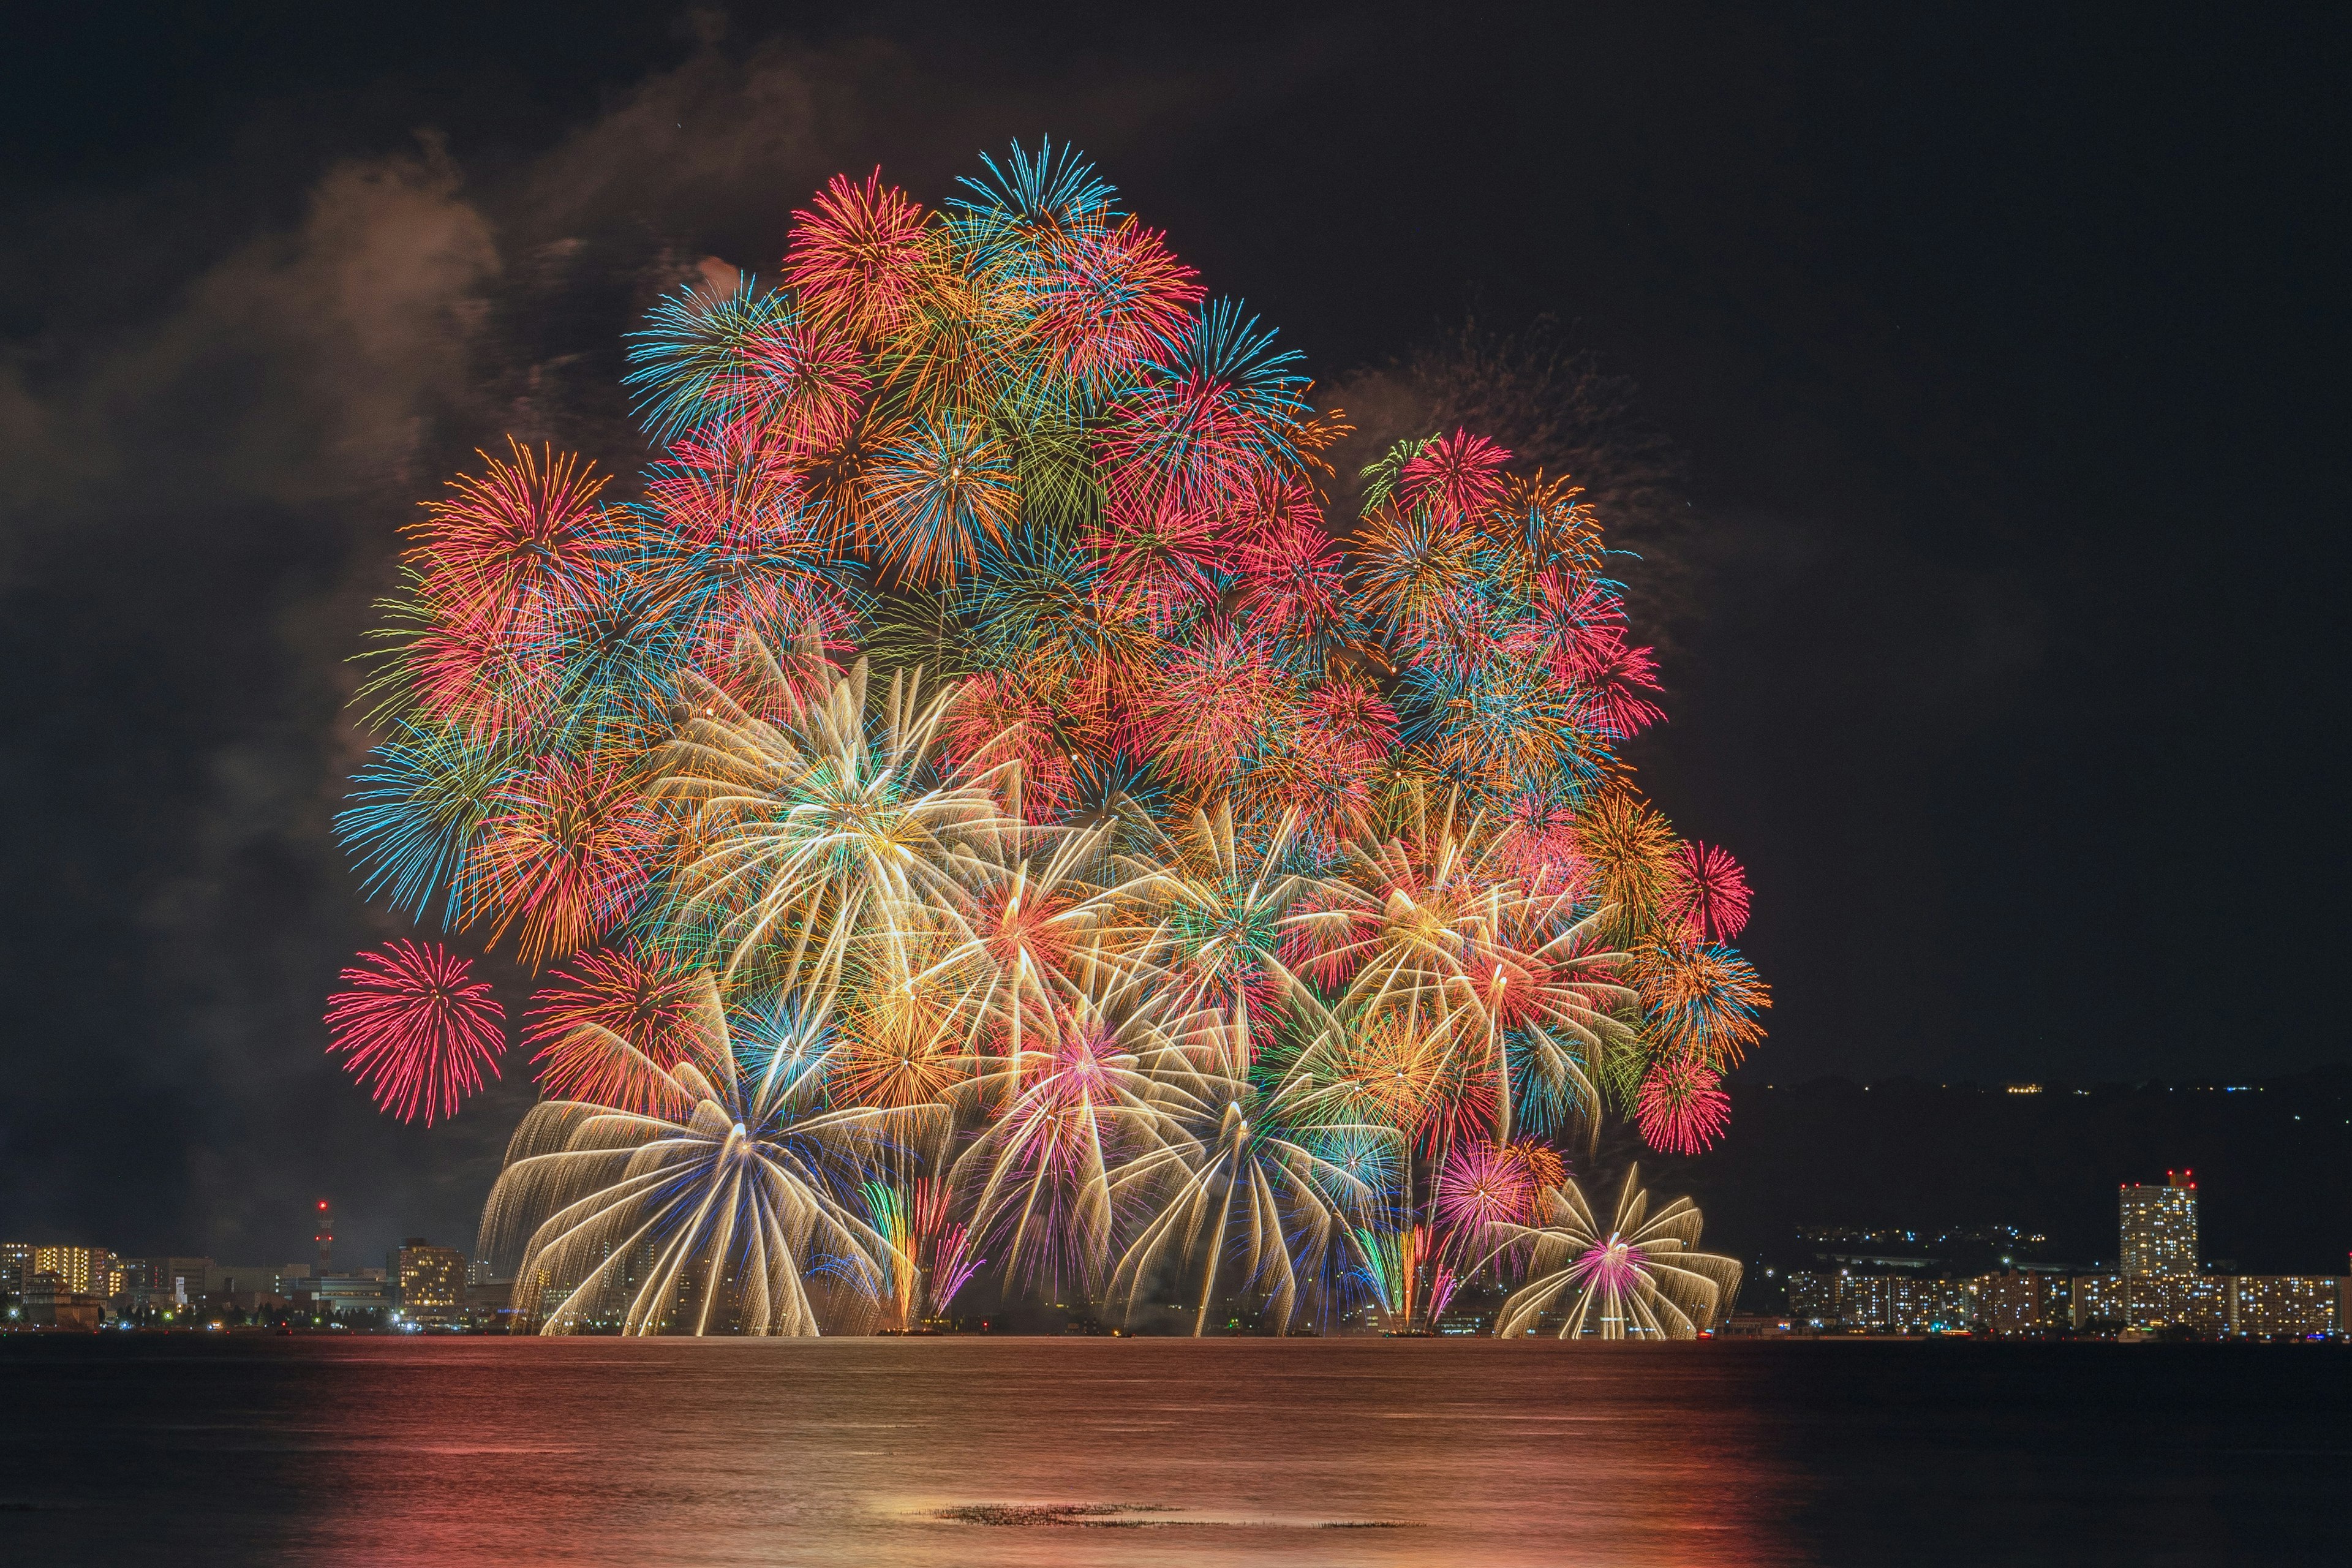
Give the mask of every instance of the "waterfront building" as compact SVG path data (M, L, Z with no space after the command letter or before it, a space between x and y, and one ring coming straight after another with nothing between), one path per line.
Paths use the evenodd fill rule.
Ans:
M1787 1277L1790 1320L1811 1328L1881 1329L1908 1334L1967 1329L1976 1314L1973 1281L1906 1276L1867 1275L1841 1270L1834 1272L1794 1272Z
M2049 1325L2050 1295L2048 1282L2052 1277L2039 1272L2013 1270L1980 1276L1975 1282L1977 1319L1988 1334L1997 1337L2016 1337L2041 1334Z
M95 1296L102 1299L116 1293L115 1271L118 1260L110 1249L78 1246L37 1244L30 1247L29 1275L52 1274L66 1289L77 1295Z
M99 1298L72 1289L56 1274L37 1270L28 1278L22 1296L24 1321L33 1326L94 1332L101 1324L105 1303Z
M210 1257L166 1257L124 1260L124 1289L144 1301L184 1306L201 1300L207 1294L216 1266Z
M1918 1333L1968 1330L1977 1314L1972 1280L1936 1279L1892 1278L1886 1281L1886 1315L1873 1326L1884 1326L1899 1332Z
M2200 1337L2219 1337L2228 1331L2230 1316L2230 1281L2225 1276L2136 1273L2075 1277L2073 1282L2072 1325L2079 1331L2105 1325L2129 1331L2184 1330Z
M2127 1275L2128 1327L2145 1331L2169 1329L2184 1330L2200 1338L2219 1338L2229 1331L2230 1280L2224 1277L2173 1273L2150 1273Z
M2196 1274L2199 1267L2198 1195L2191 1171L2169 1172L2164 1185L2123 1185L2119 1190L2119 1271L2126 1275Z
M459 1317L464 1310L467 1258L458 1249L433 1247L423 1237L409 1237L395 1255L400 1300L406 1315L430 1321L448 1321Z
M331 1314L359 1310L388 1310L395 1304L392 1286L382 1269L368 1269L351 1274L323 1276L313 1279L313 1293L319 1310Z
M279 1266L215 1264L206 1259L201 1292L205 1297L223 1301L243 1297L264 1298L281 1295Z
M1850 1276L1836 1272L1801 1271L1787 1275L1787 1298L1791 1319L1812 1329L1834 1328L1841 1325L1842 1286Z
M2116 1273L2073 1277L2070 1285L2070 1320L2072 1327L2080 1331L2099 1325L2128 1326L2129 1310L2123 1276Z
M2345 1332L2344 1305L2350 1279L2317 1276L2242 1276L2229 1281L2229 1330L2236 1336L2263 1339L2301 1339Z

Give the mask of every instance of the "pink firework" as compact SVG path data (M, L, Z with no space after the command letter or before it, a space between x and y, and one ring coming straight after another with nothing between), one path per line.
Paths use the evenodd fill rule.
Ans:
M1138 697L1133 709L1137 738L1157 755L1171 777L1189 783L1206 784L1231 776L1242 757L1255 750L1265 733L1286 680L1260 638L1230 622L1213 624L1202 631L1197 645L1173 658L1156 685Z
M1656 1063L1643 1079L1637 1096L1635 1118L1642 1137L1655 1150L1681 1155L1694 1155L1706 1151L1721 1133L1728 1120L1728 1098L1717 1086L1720 1075L1702 1062L1675 1056Z
M1725 942L1738 935L1748 920L1750 892L1743 868L1726 849L1691 840L1680 846L1677 854L1677 885L1667 901L1666 915L1683 927L1687 940Z
M536 625L580 596L614 547L598 496L607 480L572 456L545 448L538 454L510 438L508 462L479 453L487 471L450 480L451 497L426 505L426 521L409 531L420 540L407 559L430 600L455 616L504 628L515 624Z
M898 189L881 185L878 167L862 184L836 174L806 210L795 211L793 228L782 263L783 274L810 316L861 340L877 340L899 329L915 310L935 268L934 250L925 233L925 211Z
M1604 1301L1604 1313L1613 1305L1639 1293L1647 1273L1647 1255L1643 1248L1625 1239L1621 1234L1612 1233L1605 1240L1598 1241L1581 1256L1570 1272L1584 1281L1589 1289Z
M1138 602L1152 626L1166 629L1192 610L1214 603L1217 579L1227 564L1225 544L1218 538L1216 515L1207 508L1185 504L1173 489L1134 481L1127 475L1114 475L1101 528L1088 531L1083 542L1099 563L1106 582L1118 596Z
M532 967L580 949L612 930L634 906L648 883L662 827L659 816L621 759L593 754L583 758L558 755L541 758L505 787L467 869L472 888L492 925L492 942L515 929L519 956Z
M1188 310L1202 296L1194 270L1178 260L1160 235L1128 218L1114 226L1081 225L1057 237L1049 252L1054 265L1034 285L1037 309L1035 327L1040 342L1071 376L1097 384L1108 384L1181 329Z
M1433 439L1404 465L1398 485L1399 497L1409 509L1429 508L1444 523L1463 527L1482 516L1501 500L1505 489L1501 470L1512 454L1489 440L1458 430L1454 437Z
M968 678L944 723L947 759L961 774L988 776L1003 799L1018 799L1023 813L1031 822L1045 823L1064 808L1075 785L1073 765L1056 740L1057 707L1018 673L995 670Z
M410 1121L422 1115L427 1125L454 1115L463 1099L483 1087L482 1068L498 1078L497 1059L506 1046L503 1014L488 983L470 979L470 962L437 944L395 940L378 951L364 952L340 976L348 987L330 997L325 1017L331 1037L329 1051L346 1054L345 1068L371 1089L377 1107Z
M1525 1163L1510 1150L1482 1142L1464 1142L1448 1151L1439 1173L1435 1198L1437 1211L1451 1227L1475 1237L1496 1224L1524 1224L1531 1212L1537 1190Z
M1328 534L1302 510L1280 517L1241 539L1234 552L1241 574L1240 603L1244 613L1276 635L1303 641L1340 616L1346 588L1336 547Z

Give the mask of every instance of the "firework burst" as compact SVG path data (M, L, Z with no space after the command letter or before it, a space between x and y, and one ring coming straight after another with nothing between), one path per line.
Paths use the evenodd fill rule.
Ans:
M333 1051L344 1054L347 1071L371 1089L378 1107L408 1121L422 1117L427 1125L455 1114L462 1100L483 1087L482 1071L499 1077L498 1059L505 1048L504 1016L487 983L472 979L470 963L438 944L397 941L362 955L341 975L347 988L330 997L326 1016Z

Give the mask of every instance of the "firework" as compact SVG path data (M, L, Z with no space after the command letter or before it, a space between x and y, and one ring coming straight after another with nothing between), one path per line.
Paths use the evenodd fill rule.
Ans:
M1751 897L1744 871L1734 858L1718 847L1690 841L1678 847L1679 883L1668 899L1664 911L1667 921L1692 942L1727 942L1738 934L1747 922Z
M1728 1117L1728 1097L1718 1088L1719 1075L1703 1063L1675 1055L1655 1062L1643 1079L1637 1097L1635 1120L1643 1139L1653 1149L1681 1155L1695 1155L1706 1150L1719 1134Z
M1737 1295L1741 1268L1735 1260L1696 1251L1702 1216L1687 1198L1677 1198L1650 1214L1648 1194L1638 1186L1638 1169L1629 1169L1610 1225L1602 1228L1580 1187L1571 1181L1542 1193L1533 1225L1500 1226L1508 1240L1531 1250L1530 1280L1507 1300L1496 1331L1500 1338L1532 1332L1556 1316L1559 1338L1688 1338L1711 1326Z
M1138 1171L1153 1171L1187 1139L1185 1112L1198 1112L1201 1096L1158 1068L1172 1050L1131 979L1113 981L1104 994L1082 996L1055 1021L1052 1030L971 1082L963 1098L978 1105L1002 1104L956 1163L955 1178L971 1192L976 1232L1002 1238L1004 1265L1027 1281L1059 1289L1092 1289L1099 1285L1108 1263L1117 1220L1116 1195Z
M773 1055L761 1066L737 1054L715 989L700 980L682 1055L666 1068L593 1022L577 1026L577 1054L603 1051L609 1060L594 1077L621 1086L618 1097L644 1110L564 1100L542 1100L518 1129L483 1218L484 1251L522 1240L520 1279L544 1282L542 1332L567 1333L609 1320L625 1333L703 1332L719 1324L753 1334L814 1334L819 1322L805 1280L820 1248L852 1289L870 1300L882 1289L886 1268L912 1264L835 1194L890 1129L885 1112L814 1110L813 1075Z
M1270 1330L1370 1311L1395 1331L1422 1332L1468 1281L1527 1271L1525 1328L1570 1289L1578 1321L1651 1330L1693 1310L1665 1274L1665 1241L1563 1252L1580 1205L1564 1151L1591 1157L1610 1116L1628 1116L1654 1147L1690 1152L1721 1135L1719 1076L1761 1039L1769 992L1728 942L1750 893L1729 854L1678 837L1621 753L1662 718L1652 654L1625 609L1602 506L1567 476L1517 461L1467 419L1398 442L1362 473L1351 518L1337 503L1339 410L1318 407L1297 354L1239 302L1216 298L1091 164L1068 146L1015 147L927 206L889 184L836 176L795 214L780 268L657 300L629 338L625 377L653 457L623 501L593 467L546 446L483 458L409 529L364 690L374 746L335 826L366 893L548 971L523 1028L547 1100L526 1121L491 1206L485 1239L520 1249L548 1330L905 1328L940 1311L986 1269L1009 1288L1076 1292L1115 1316L1171 1291L1196 1331L1253 1309ZM404 963L461 964L440 1003L388 994L380 954L331 1016L339 1047L390 1110L445 1115L484 1059L461 962L426 945Z
M499 1077L498 1058L505 1049L504 1018L488 983L472 980L469 962L436 944L397 941L362 955L341 974L347 988L330 997L325 1017L331 1036L330 1051L344 1053L347 1070L371 1089L378 1106L407 1121L422 1116L427 1125L455 1114L463 1099L482 1088L482 1070Z
M1448 1152L1441 1166L1435 1191L1435 1208L1447 1225L1475 1238L1496 1224L1521 1224L1530 1215L1537 1189L1532 1173L1510 1149L1465 1140Z

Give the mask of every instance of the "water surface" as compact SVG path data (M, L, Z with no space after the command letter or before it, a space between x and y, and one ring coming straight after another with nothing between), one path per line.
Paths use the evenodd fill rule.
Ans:
M2352 1354L2335 1348L1843 1343L1607 1346L1526 1342L980 1340L763 1342L98 1338L0 1340L0 1533L8 1561L229 1563L1044 1565L1388 1564L2212 1563L2273 1552L2341 1561L2340 1505L2352 1471Z

